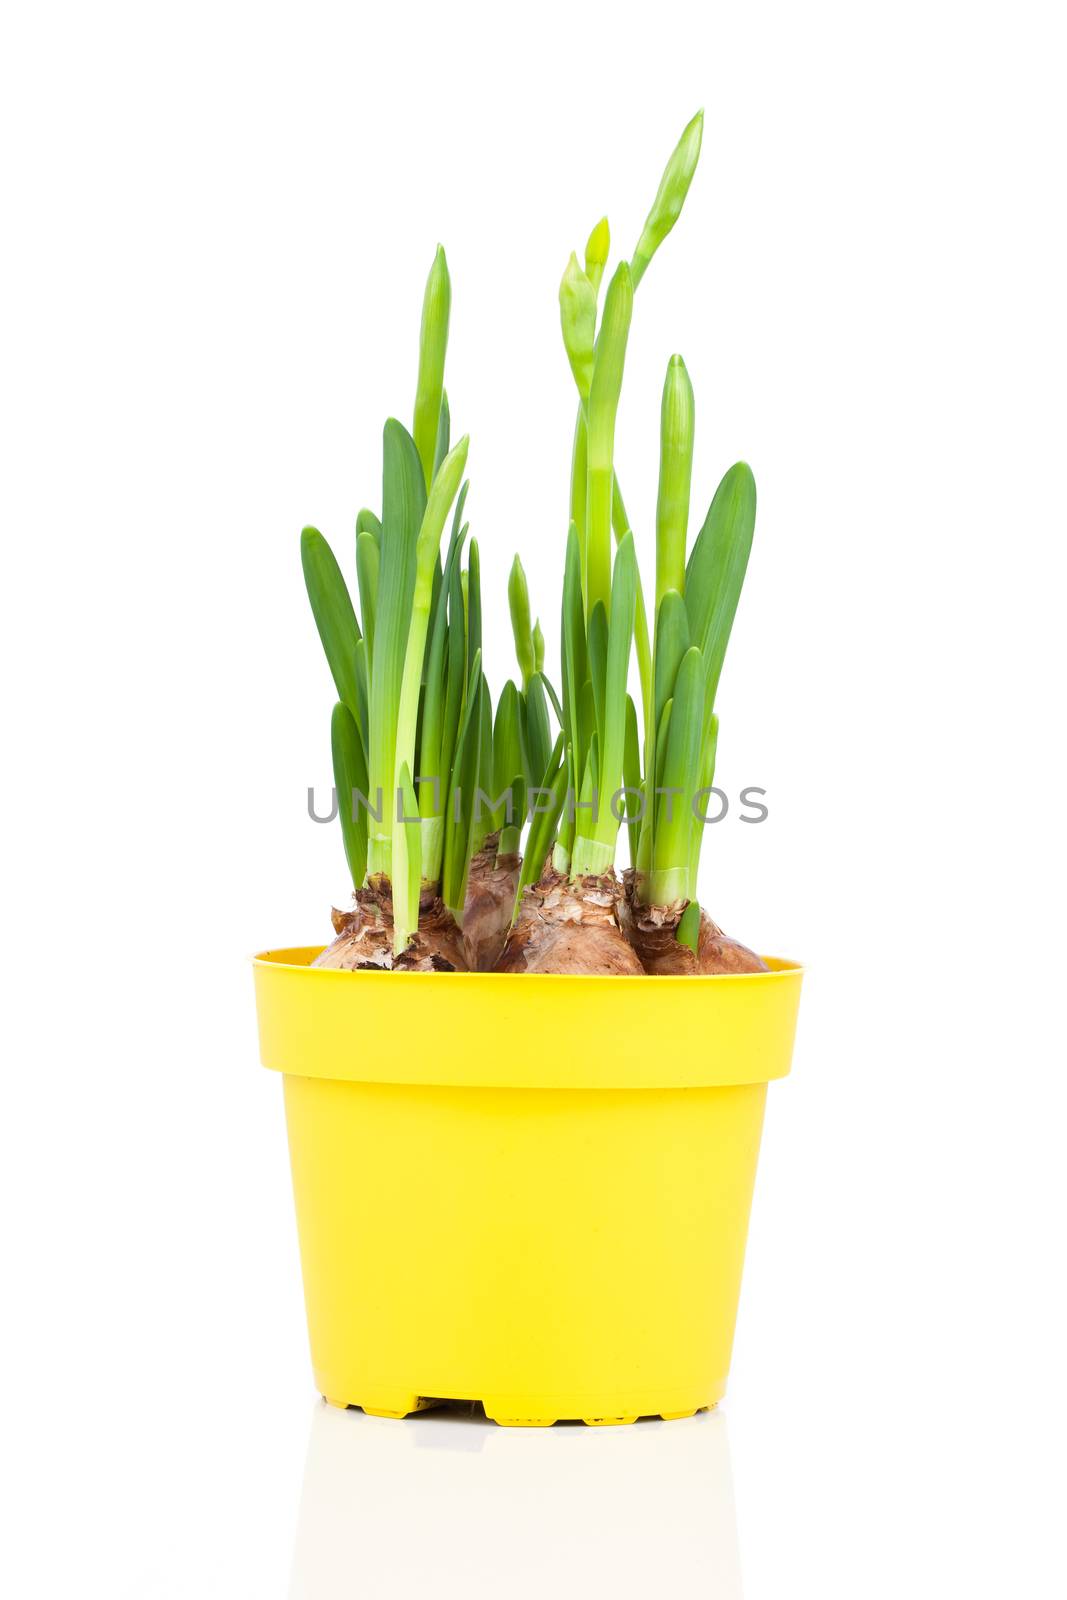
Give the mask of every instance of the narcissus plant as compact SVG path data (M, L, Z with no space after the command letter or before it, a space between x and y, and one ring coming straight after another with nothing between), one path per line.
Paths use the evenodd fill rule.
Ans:
M635 290L682 210L700 155L702 114L688 124L670 160L631 259L619 264L609 282L598 327L599 292L611 245L606 218L597 223L586 244L583 267L572 253L559 293L563 342L578 393L562 608L562 743L565 774L551 859L530 847L523 870L524 890L502 962L505 971L673 973L758 970L764 963L715 927L697 901L697 873L703 829L698 805L713 783L717 728L715 694L754 531L755 491L750 469L739 463L725 478L687 555L696 412L692 386L681 356L671 357L663 390L656 531L656 581L651 640L634 541L616 470L614 439ZM621 886L614 870L618 836L625 819L633 861ZM636 649L642 706L640 719L627 687L632 644Z
M355 557L361 624L337 559L319 530L305 527L300 546L307 591L338 696L332 715L331 738L337 803L354 894L352 908L333 914L337 939L317 960L325 966L466 970L482 916L473 861L483 873L488 829L475 811L475 793L491 767L492 710L482 665L480 576L477 544L471 540L464 567L467 436L450 449L450 415L443 382L452 291L444 251L437 250L424 297L413 430L390 418L384 426L381 516L362 510L356 520ZM441 540L451 511L451 533L442 559ZM468 894L474 902L468 927Z

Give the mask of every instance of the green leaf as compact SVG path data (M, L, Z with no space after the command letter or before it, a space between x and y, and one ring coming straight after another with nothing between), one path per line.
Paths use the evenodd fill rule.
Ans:
M606 709L605 700L607 688L608 628L607 616L603 602L597 601L590 614L587 641L589 677L592 687L595 729L600 738L604 739Z
M373 659L373 650L380 560L379 545L371 532L359 532L356 538L356 559L357 577L364 631L371 662Z
M468 695L458 737L445 817L445 836L442 893L445 903L461 928L473 841L475 795L479 782L482 734L481 707L483 684L480 652L472 664L472 691Z
M413 440L400 423L390 418L383 432L383 527L374 648L371 671L369 770L371 790L382 789L384 799L383 822L370 822L369 871L390 873L389 844L395 812L395 742L405 655L412 616L417 540L426 504L426 492L421 463Z
M662 598L657 617L655 660L655 724L658 728L664 705L673 696L676 674L683 658L690 645L689 620L685 603L680 593L669 589Z
M588 735L583 739L580 725L583 690L587 690L591 706L591 687L588 683L581 564L577 530L572 522L568 534L564 578L561 627L562 649L562 680L565 744L570 786L577 793L580 784L579 759L588 747ZM568 856L574 830L573 817L567 816L559 827L559 843L564 854Z
M587 426L583 408L580 403L573 440L570 491L570 522L575 528L579 542L581 574L583 593L587 582L588 551L587 546L586 527L588 486L588 443Z
M608 802L599 790L599 777L600 767L598 738L594 731L591 738L587 757L583 766L579 805L576 809L575 830L576 837L574 871L600 870L599 867L593 868L583 859L580 867L578 860L578 845L583 838L591 840L595 837L598 818L593 813Z
M480 574L480 558L477 540L471 539L468 551L467 616L468 637L467 642L467 660L472 664L481 651L482 639L482 624Z
M453 563L448 585L448 605L445 702L439 770L447 797L447 786L454 760L458 731L467 693L466 660L466 617L462 589L462 573L458 555Z
M438 470L449 452L450 446L450 415L448 402L447 391L442 390L441 404L432 476L436 477Z
M537 675L551 704L559 725L562 729L564 723L564 715L560 700L550 680L540 669Z
M427 639L424 679L428 675L434 626L438 605L443 602L447 609L447 590L445 576L439 554L437 564L434 574L430 632ZM465 502L469 488L469 481L463 481L455 506L448 550L450 554L456 547L461 548L468 530L462 519Z
M575 753L579 762L578 775L579 779L578 788L584 787L586 767L585 762L596 741L596 724L594 694L591 681L587 678L583 684L579 695L578 714L578 739Z
M355 720L365 752L369 751L369 726L370 720L369 699L369 675L367 641L361 638L356 644L354 658L357 703L354 709Z
M580 557L576 527L572 522L568 536L565 565L561 627L562 646L564 729L569 745L578 737L578 701L582 685L587 675L586 644L581 580Z
M625 801L625 806L631 867L637 868L638 847L640 830L639 799L641 791L640 738L636 708L631 696L627 695L626 706L623 769L624 784L628 792Z
M634 634L643 708L647 719L651 718L652 702L652 653L650 648L648 622L640 572L638 567L636 583L636 600ZM617 546L631 529L616 474L614 481L612 496L612 527Z
M752 545L756 506L755 483L750 469L743 461L730 468L720 483L689 558L686 577L686 600L692 640L701 647L705 662L705 696L708 715L712 709Z
M611 813L609 802L622 777L627 693L626 686L634 624L637 572L633 535L628 533L618 546L613 577L605 692L604 730L600 742L601 760L600 784L605 825L614 839L618 825Z
M551 738L548 713L544 690L546 680L539 674L535 674L530 680L525 696L526 734L533 783L539 782L547 764L551 749Z
M640 854L639 867L641 871L651 871L657 819L658 798L655 792L656 785L660 783L665 764L673 704L669 699L664 706L658 721L655 741L653 777L646 772L646 789L649 799L651 825L643 829L641 843L644 848Z
M365 807L354 802L354 792L364 796L368 795L368 777L364 752L356 724L348 707L342 701L334 705L331 722L331 743L334 778L345 853L354 886L357 890L365 882L367 862L367 813Z
M482 672L479 696L479 784L482 794L476 795L472 828L471 851L472 856L480 850L491 832L495 831L497 824L492 803L495 798L493 791L493 734L491 697L485 677Z
M425 781L420 790L420 808L424 817L442 814L445 806L445 788L451 761L453 731L445 749L446 691L448 682L449 618L449 597L459 565L466 528L461 528L455 516L441 581L436 585L427 647L426 688L423 706L417 771ZM456 685L456 721L458 725L462 669L460 665ZM467 484L460 489L457 511L461 511ZM461 630L457 640L457 651L463 649L463 635ZM438 781L436 795L433 784L435 777Z
M416 542L416 564L406 651L395 735L395 759L397 767L405 763L410 773L414 769L420 698L432 606L433 576L439 561L440 542L446 518L460 486L467 457L469 441L465 435L446 458L430 489Z
M454 546L461 545L466 533L466 528L463 523L463 512L470 485L468 480L462 483L455 507L450 538L450 549Z
M527 788L525 779L521 773L516 773L510 782L511 804L511 821L508 821L506 811L500 834L499 855L516 855L520 852L522 828L527 814Z
M320 532L312 527L306 527L301 534L301 562L310 603L339 699L347 705L355 716L359 713L354 653L361 634L347 586L331 548Z
M523 756L521 730L521 697L513 681L509 679L505 684L498 703L492 738L492 787L494 798L501 795L525 770ZM494 826L499 830L507 821L504 805L494 817ZM522 819L516 808L514 792L512 798L512 823L518 825Z
M634 624L636 588L636 562L632 534L627 534L619 547L612 584L611 611L604 652L596 619L601 609L598 602L590 619L589 644L591 683L587 685L590 701L596 701L598 677L603 687L595 711L595 729L589 729L590 756L581 781L581 803L595 802L595 813L581 815L576 825L576 840L571 863L571 873L591 872L598 874L607 870L613 862L620 822L613 802L623 776L627 697L626 686ZM580 704L580 719L586 695L584 689ZM581 727L581 738L586 738L586 726Z
M652 904L663 905L688 897L692 810L692 801L700 783L704 698L704 666L699 649L690 648L678 669L662 769L658 768L658 787L665 791L658 799L650 888Z

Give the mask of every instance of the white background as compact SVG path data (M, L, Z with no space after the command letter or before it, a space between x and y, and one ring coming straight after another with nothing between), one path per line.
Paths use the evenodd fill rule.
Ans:
M1054 5L670 5L635 7L21 6L8 12L0 54L2 136L4 864L3 1339L6 1593L34 1596L225 1597L559 1594L787 1597L1062 1595L1064 1457L1062 684L1065 390L1063 21ZM439 239L455 284L448 380L455 426L471 432L469 514L482 551L492 684L513 670L505 601L506 570L521 545L554 667L573 396L558 334L556 289L567 255L606 209L618 248L629 254L673 141L698 105L706 107L705 153L683 218L638 295L617 444L648 583L660 384L671 351L685 354L699 405L694 519L730 461L750 460L761 494L754 556L720 693L722 785L768 788L767 825L721 824L705 849L704 900L731 933L809 964L793 1078L771 1089L730 1394L719 1416L625 1430L509 1433L455 1418L395 1425L321 1411L310 1387L279 1083L258 1069L249 953L323 938L346 879L338 834L307 821L306 785L328 783L329 682L301 587L296 534L313 520L351 566L354 513L379 499L381 421L411 413L421 286Z

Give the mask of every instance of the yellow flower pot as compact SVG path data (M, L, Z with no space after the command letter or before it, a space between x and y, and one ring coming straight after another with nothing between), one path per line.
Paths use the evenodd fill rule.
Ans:
M488 1416L504 1424L548 1425L561 1418L606 1423L688 1415L718 1402L726 1388L767 1083L789 1072L802 973L796 964L771 960L769 973L677 978L351 972L313 968L314 947L266 952L254 962L262 1061L282 1073L312 1359L317 1389L332 1403L399 1418L438 1400L481 1400Z

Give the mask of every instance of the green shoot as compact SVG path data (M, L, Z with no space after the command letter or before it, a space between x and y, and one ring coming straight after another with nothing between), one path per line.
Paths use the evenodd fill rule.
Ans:
M406 773L409 788L414 764L420 689L433 590L433 578L446 517L459 490L465 468L469 441L465 435L444 461L431 487L416 541L414 578L401 686L396 716L395 771ZM412 888L407 875L421 867L421 852L414 850L408 842L393 863L395 949L402 952L418 925L418 880ZM413 902L414 921L406 920ZM413 794L411 809L417 812ZM388 803L394 804L391 788Z
M662 764L658 763L659 789L650 878L650 903L664 906L688 897L692 810L691 801L699 785L703 720L704 674L700 651L693 646L687 651L678 670L669 717L665 712L667 727Z
M405 759L397 765L396 824L393 834L392 861L393 865L392 886L394 933L394 953L398 955L405 949L418 925L421 876L421 822L414 793L409 762Z
M660 461L656 527L656 606L658 611L664 594L671 589L684 595L691 478L694 448L695 408L693 389L681 355L673 355L668 366L661 402Z
M346 856L357 891L368 876L389 879L392 888L395 954L403 951L416 931L422 887L439 888L447 874L448 903L461 917L470 857L476 844L475 791L479 777L492 771L492 710L481 669L481 604L477 545L470 545L469 572L463 570L466 437L450 450L451 420L444 380L451 293L444 251L437 249L423 300L413 433L391 418L383 430L382 517L365 508L356 517L356 569L362 629L330 546L314 528L302 533L302 564L315 618L339 696L331 724L331 745ZM440 539L453 502L452 532L443 562ZM538 646L529 634L531 681L536 678ZM514 765L521 766L521 738L512 739ZM517 772L521 807L525 809L525 779Z
M365 507L358 513L356 521L356 535L366 532L371 534L379 548L381 543L381 523L377 516Z
M603 317L597 343L588 403L586 536L587 558L584 566L587 574L586 609L588 616L599 600L610 614L611 596L611 511L612 500L614 436L633 301L633 291L629 265L621 263L613 276L606 295Z
M684 601L676 590L668 590L662 597L658 613L654 670L653 727L658 729L661 725L665 707L673 695L679 666L690 645L689 625ZM656 788L659 781L655 740L646 745L645 806L641 834L643 843L639 850L639 868L646 871L650 863L656 816Z
M516 554L508 580L508 598L516 655L525 689L537 668L534 640L531 624L529 597L527 581L520 559Z
M459 728L467 691L466 639L466 616L461 566L458 557L453 561L448 583L448 619L443 718L438 774L446 784L454 763ZM446 793L441 800L444 807L447 797Z
M677 222L694 175L700 152L703 128L703 113L701 109L686 127L665 168L656 197L647 217L632 259L633 282L636 288L655 253Z
M593 376L597 295L594 285L579 265L576 255L572 251L558 291L564 344L578 391L583 402L588 401Z
M587 682L586 643L583 611L581 561L577 529L572 522L568 535L564 575L561 636L562 640L562 687L563 725L570 789L573 794L578 788L578 755L586 749L581 739L579 710L582 687ZM554 864L561 873L569 870L574 828L574 817L568 812L555 845Z
M695 898L690 900L683 913L676 931L676 938L678 942L688 947L695 955L698 951L701 914L700 905Z
M475 795L474 816L471 837L471 856L477 853L497 826L493 805L495 795L491 793L494 774L493 753L493 720L491 696L483 673L481 675L478 711L479 721L479 790Z
M614 798L622 782L627 710L626 682L633 632L636 595L636 559L632 534L619 545L612 582L611 609L605 632L602 607L598 602L589 626L588 657L595 732L589 742L590 754L582 784L582 818L576 829L571 865L572 875L604 873L613 863L620 820ZM584 808L591 802L591 813Z
M461 693L462 657L465 647L462 619L453 608L450 616L450 598L453 594L453 576L458 572L467 528L461 522L467 485L461 487L454 512L452 531L440 581L435 580L427 651L418 756L419 796L422 831L421 860L424 880L436 884L440 875L444 836L445 791L452 758L452 744L446 733L449 651L453 645L460 660L457 664L456 695L457 719Z
M451 285L443 247L439 246L425 288L420 338L418 375L413 428L414 440L423 469L425 488L429 488L433 478L439 433L442 423L444 369L448 338L451 298Z
M525 819L525 777L522 732L522 699L514 682L508 679L500 697L493 729L492 748L492 789L494 799L510 793L510 817L504 805L493 817L494 828L500 831L499 852L505 855L518 853L522 825Z
M598 293L610 248L610 231L607 217L602 217L590 234L585 247L585 271L593 287L594 294Z
M615 472L607 494L602 479L590 484L588 434L590 385L586 387L590 342L589 309L591 289L593 312L609 249L609 232L606 217L594 229L586 246L584 276L573 255L565 272L560 295L564 342L580 396L572 456L570 518L578 532L586 616L590 616L597 598L607 606L607 573L611 553L603 545L603 510L606 499L610 504L610 523L617 545L631 529ZM654 253L678 219L699 159L703 122L702 111L689 122L668 163L631 262L631 291L635 291ZM655 730L652 701L653 679L648 617L639 572L635 616L635 640L645 719L644 733L646 754L653 747ZM672 492L663 501L668 531L674 531L673 562L657 594L657 602L666 586L684 590L684 528L681 535L681 558L678 562L678 525L688 519L688 482L685 478L685 516ZM590 503L596 508L599 519L594 530L588 524ZM660 489L672 490L678 480L675 474ZM592 575L590 571L590 550L594 550Z

